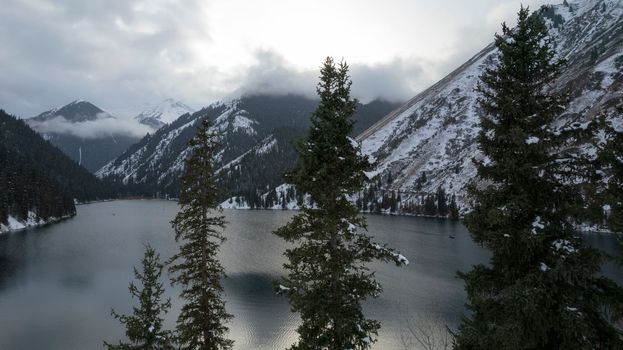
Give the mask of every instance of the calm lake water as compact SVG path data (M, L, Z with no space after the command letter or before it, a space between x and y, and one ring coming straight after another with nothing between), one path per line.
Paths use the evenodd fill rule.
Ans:
M130 298L127 288L133 277L131 268L140 264L145 244L149 243L166 259L175 252L176 246L169 224L177 211L177 202L137 200L109 202L78 206L78 216L62 223L42 228L0 235L0 349L102 349L102 341L115 342L123 337L124 328L110 316L111 306L121 313L129 313L135 301ZM380 242L384 242L399 250L412 262L407 267L397 267L393 264L372 264L384 289L380 298L365 303L366 314L383 323L375 349L404 349L402 338L407 337L406 324L439 318L447 325L455 324L463 311L464 295L462 281L456 278L456 270L468 270L472 264L487 261L487 253L472 243L465 228L458 222L423 218L379 216L368 216L369 232ZM225 211L229 224L226 231L227 240L222 247L221 260L229 276L224 282L228 311L236 317L229 325L236 349L284 349L296 340L297 316L290 312L286 299L272 294L272 281L282 274L283 252L287 245L271 233L296 213L283 211L242 211ZM175 289L168 287L167 292L173 303L173 308L167 318L167 325L173 329L179 305ZM607 247L611 241L606 235L592 235L589 240L596 245Z

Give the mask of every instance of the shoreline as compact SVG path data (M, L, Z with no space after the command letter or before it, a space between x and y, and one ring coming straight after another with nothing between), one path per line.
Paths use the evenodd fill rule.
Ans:
M78 214L76 213L59 218L55 218L46 222L31 224L33 223L20 223L25 227L12 228L8 228L4 225L0 225L0 234L19 231L29 229L43 227L47 225L55 224L74 217ZM361 214L385 216L396 216L443 220L462 223L462 217L457 219L453 218L436 216L406 213L373 212L367 211L360 211ZM177 202L178 198L161 198L133 196L118 198L76 203L76 206L101 203L112 202L119 200L126 200L130 201L137 200L147 200L173 202ZM287 211L298 212L301 208L260 208L238 207L218 207L222 210L243 211ZM579 225L576 229L578 233L587 234L617 234L605 228L592 225Z
M74 214L67 215L57 218L56 217L50 218L44 221L30 222L30 219L25 222L17 221L11 217L13 222L18 224L22 227L11 227L11 219L8 227L0 223L0 235L2 234L16 232L30 229L34 229L62 222L75 217L78 213L72 213Z

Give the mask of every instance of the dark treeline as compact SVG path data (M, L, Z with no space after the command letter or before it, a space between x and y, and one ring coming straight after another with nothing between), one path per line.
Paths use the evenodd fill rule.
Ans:
M455 194L448 194L442 186L434 193L417 192L417 193L383 189L378 182L374 182L355 195L354 203L360 211L377 214L389 214L427 216L455 219L460 218L460 211ZM305 204L310 205L314 203L294 187L287 185L278 190L274 188L264 193L260 191L243 192L230 197L228 203L240 207L248 207L252 209L279 209L300 208Z
M23 121L0 110L0 224L8 224L8 216L12 216L20 221L28 219L28 213L32 212L39 218L45 220L53 217L57 218L75 214L74 199L79 202L86 202L114 198L117 192L116 186L100 181L92 174L78 165L28 126Z
M0 144L0 192L0 224L8 225L8 217L11 216L19 221L29 220L29 212L35 213L33 219L39 218L46 221L52 218L59 218L75 214L76 210L73 199L68 192L62 190L58 182L53 179L49 172L19 153L8 149Z
M447 193L443 187L439 187L435 193L417 192L417 193L383 189L381 181L379 179L377 182L370 185L362 191L356 202L357 207L362 211L374 213L405 214L423 216L429 216L458 219L460 214L458 205L456 201L456 195Z

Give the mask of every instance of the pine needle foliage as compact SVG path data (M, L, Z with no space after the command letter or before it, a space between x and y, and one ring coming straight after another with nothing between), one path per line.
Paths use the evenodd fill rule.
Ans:
M218 135L212 130L210 121L206 118L202 120L196 134L189 144L193 154L187 159L181 181L182 188L179 200L180 210L172 222L176 241L180 243L179 252L171 258L169 271L173 276L171 280L172 284L181 286L180 298L184 301L177 322L177 341L181 349L196 350L213 350L232 349L233 341L227 338L228 328L226 324L232 317L225 309L221 279L225 277L224 269L217 257L220 246L225 240L223 232L226 222L218 207L218 188L214 180L214 158L219 150Z
M163 284L160 280L163 268L160 257L153 248L147 245L142 262L142 272L134 268L135 279L139 282L139 286L131 281L129 288L131 296L139 300L139 307L133 307L133 315L120 315L112 309L111 314L126 327L126 336L130 342L120 342L115 345L104 342L105 347L110 350L175 350L173 342L173 332L163 329L163 315L169 311L171 304L169 299L163 300L162 296L164 292Z
M604 143L599 154L599 159L604 171L602 171L604 182L608 185L602 195L602 202L605 208L607 225L611 231L619 235L623 235L623 130L616 128L609 123L603 115L600 121L604 137ZM619 108L618 112L623 116L623 108Z
M565 65L557 59L553 46L539 12L532 15L527 7L518 12L518 25L512 29L503 24L503 33L494 37L498 52L494 66L484 71L478 88L482 113L478 145L485 159L476 163L481 186L471 188L473 211L465 217L465 223L475 241L489 249L492 254L489 265L476 265L471 272L459 274L466 284L469 316L465 317L456 335L455 349L483 350L512 349L623 349L621 330L613 326L611 316L621 311L621 288L611 280L599 274L604 257L601 253L584 244L574 226L583 215L585 201L577 181L586 175L582 169L590 160L573 151L582 127L555 128L551 123L564 109L565 95L553 93L550 87Z
M315 206L305 207L287 224L275 231L276 235L296 245L285 253L288 261L284 266L288 273L276 286L277 291L287 296L293 311L300 314L302 324L298 327L299 341L289 349L295 350L310 349L369 349L374 342L380 326L378 321L366 318L360 302L370 297L377 297L382 290L366 264L373 260L394 261L399 265L408 263L406 258L387 247L373 242L371 237L365 234L366 223L356 207L348 201L348 196L359 192L367 180L365 172L373 169L368 159L360 153L360 148L356 141L348 137L353 127L352 115L355 111L355 102L350 96L351 82L348 73L348 65L343 62L336 64L330 56L323 62L317 92L320 98L319 106L311 117L311 127L307 136L296 146L301 159L294 170L285 176L288 183L294 184L298 190L308 194Z

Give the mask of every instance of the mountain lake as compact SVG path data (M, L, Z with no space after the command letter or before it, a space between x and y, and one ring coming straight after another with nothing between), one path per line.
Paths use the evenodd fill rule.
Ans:
M145 244L151 244L165 261L177 251L170 223L178 209L176 202L156 200L120 200L78 206L78 216L58 224L0 235L0 349L48 349L68 350L102 349L104 340L115 343L124 337L124 327L110 315L111 307L120 313L128 314L137 301L129 296L128 285L133 278L133 266L139 267ZM414 217L367 215L368 232L376 241L397 249L410 260L409 266L399 267L391 263L370 263L384 289L379 298L366 301L363 308L366 315L383 323L374 349L417 349L408 328L456 326L464 310L465 296L462 280L457 278L457 271L468 271L473 264L487 262L488 252L472 242L466 228L458 221ZM221 247L220 257L228 276L224 281L226 308L234 317L229 326L235 349L284 349L296 341L297 314L292 313L285 297L274 295L272 284L283 273L284 251L289 245L271 232L285 223L297 212L282 211L224 210L228 223L225 233L228 239ZM178 288L170 286L165 272L162 278L173 306L166 318L166 326L173 329L180 304L177 294ZM587 234L590 244L610 250L613 240L606 234ZM607 266L605 273L621 281L621 271Z

